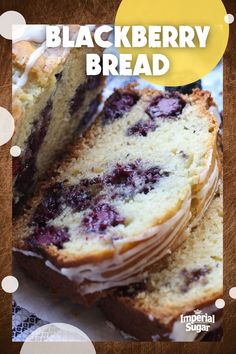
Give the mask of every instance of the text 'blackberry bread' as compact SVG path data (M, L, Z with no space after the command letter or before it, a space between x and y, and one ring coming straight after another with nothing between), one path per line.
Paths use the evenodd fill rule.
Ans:
M38 179L44 176L56 158L63 153L75 135L83 129L95 113L100 102L100 96L103 85L103 80L101 76L86 76L86 53L93 51L100 53L101 49L97 47L93 48L75 48L71 49L62 47L52 48L46 48L46 26L31 25L26 27L25 33L13 44L13 114L16 124L16 132L13 138L13 145L18 145L21 149L21 156L13 159L14 195L15 204L25 197ZM80 26L70 26L72 35L78 33Z
M207 331L212 331L220 326L222 321L222 311L217 309L214 304L216 299L221 298L223 294L223 213L222 196L217 195L211 204L199 226L192 231L185 243L160 266L153 269L144 283L131 286L117 292L101 300L101 308L108 319L119 328L128 334L140 340L149 341L192 341L201 338L206 332L197 332L196 325L200 323L195 321L195 330L186 331L186 322L181 321L181 315L185 315L197 313L211 315L215 314L215 323L203 323L209 326Z
M143 280L147 270L176 248L185 238L192 224L197 223L209 204L217 188L219 171L216 147L216 139L218 128L215 118L209 111L209 107L214 104L209 92L197 90L190 96L147 89L137 90L130 86L124 89L116 90L106 102L103 110L87 133L74 147L72 152L56 171L58 175L50 180L30 201L30 207L24 210L24 216L17 219L14 228L14 248L26 255L41 255L45 261L47 266L71 280L76 284L79 294L86 300L104 295L104 290L126 285Z

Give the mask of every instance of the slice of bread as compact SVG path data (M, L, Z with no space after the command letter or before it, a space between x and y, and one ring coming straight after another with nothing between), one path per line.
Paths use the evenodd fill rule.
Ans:
M190 96L152 90L136 90L132 85L124 89L116 90L106 103L103 110L85 136L79 140L69 155L56 171L57 175L45 183L31 200L22 217L18 218L14 226L14 247L25 252L32 251L43 256L50 267L78 284L82 295L97 293L101 295L104 290L140 281L145 277L147 270L176 248L184 239L189 232L190 226L205 211L217 188L218 183L219 167L216 143L218 127L215 118L209 111L209 107L214 104L209 92L197 90Z
M180 315L193 314L195 310L201 310L209 315L215 314L215 323L207 330L212 330L220 325L220 311L214 305L215 300L223 296L223 210L222 196L217 195L211 204L199 226L193 230L187 240L176 252L166 259L166 263L152 270L145 283L128 287L108 297L101 300L101 307L107 318L120 329L140 340L151 341L165 340L180 341L191 341L200 336L195 332L187 332L185 328L186 324L180 321ZM206 334L202 331L201 335Z
M65 151L68 144L72 141L73 137L82 131L92 118L100 102L103 80L101 76L86 76L86 54L92 51L100 54L101 48L76 48L70 49L61 47L53 48L46 48L46 44L27 40L21 40L13 44L13 102L12 109L16 124L16 132L13 138L13 145L18 145L21 149L21 156L13 159L14 191L14 200L16 204L27 195L39 178L42 178L51 166L55 159L61 156ZM76 33L80 26L70 26L71 32ZM32 32L37 31L38 27L42 30L41 26L32 26Z

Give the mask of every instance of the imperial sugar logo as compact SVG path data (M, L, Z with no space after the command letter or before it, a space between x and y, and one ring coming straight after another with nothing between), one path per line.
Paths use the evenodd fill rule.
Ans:
M200 310L195 310L193 315L181 315L180 320L180 322L185 324L185 328L186 332L197 332L195 333L208 332L209 330L211 325L215 323L215 315L210 315L206 313L204 313Z

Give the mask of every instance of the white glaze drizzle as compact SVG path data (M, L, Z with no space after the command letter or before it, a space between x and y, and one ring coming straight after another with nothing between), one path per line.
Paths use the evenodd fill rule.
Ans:
M21 35L17 36L17 38L13 40L13 43L16 43L22 41L29 41L38 43L42 43L46 41L46 25L23 25L21 29L21 27L19 27L19 32L22 32ZM16 30L17 28L19 26L16 26Z
M43 42L31 55L29 58L28 62L26 64L25 69L22 75L17 77L14 77L15 81L12 86L12 94L14 95L18 89L19 89L24 86L28 79L28 76L29 72L33 66L44 52L46 49L46 42Z
M210 168L212 161L213 153L213 149L211 149L209 153L209 155L206 162L206 168L204 168L204 169L199 175L199 183L205 182L204 181L206 178Z
M215 162L214 168L208 180L204 185L202 189L194 195L194 198L202 199L205 198L209 191L209 189L211 189L216 179L218 179L219 174L219 170L217 162Z
M30 71L40 57L44 53L47 48L46 43L46 25L26 25L22 35L17 38L14 43L21 41L29 41L38 43L42 44L33 52L29 58L28 62L26 64L25 69L22 75L16 72L13 74L13 78L12 93L14 95L18 89L22 88L26 83L28 79L28 75ZM61 55L64 56L69 52L70 48L64 48L64 53ZM78 32L79 31L75 31L71 36L71 40L75 38ZM57 26L62 28L62 25Z
M38 258L42 259L44 258L40 255L34 252L27 250L25 250L13 247L13 251L16 252L18 252L26 256L29 256Z
M220 114L217 107L215 106L211 106L209 109L209 110L214 116L217 120L218 125L220 125L222 121Z
M200 222L202 218L209 206L219 186L219 172L218 163L216 162L213 170L208 180L204 186L199 192L194 195L194 198L201 200L202 198L204 201L204 205L200 212L199 213L193 221L191 225L191 227L196 227ZM207 196L210 189L211 192L207 198Z

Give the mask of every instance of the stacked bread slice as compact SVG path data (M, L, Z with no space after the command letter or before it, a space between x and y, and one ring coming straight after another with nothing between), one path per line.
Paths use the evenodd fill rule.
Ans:
M14 203L19 205L20 200L25 198L33 188L38 179L44 177L54 161L63 154L74 137L83 131L96 111L101 99L101 93L103 86L103 80L101 76L86 76L86 54L93 51L101 55L101 49L97 47L93 48L75 48L71 49L62 47L52 48L46 48L46 26L32 25L13 45L13 104L12 109L16 124L16 132L13 139L13 145L18 145L21 149L21 156L13 159L14 197ZM71 34L75 35L78 31L80 26L70 26Z
M174 251L188 236L192 227L198 225L210 203L218 187L219 171L220 166L216 145L218 126L215 118L211 112L214 103L209 92L196 90L190 95L184 95L147 89L141 90L129 86L123 89L116 90L105 103L104 108L84 137L80 138L67 156L55 171L53 177L40 186L24 211L23 216L18 217L14 226L14 247L27 272L32 275L32 262L39 263L44 272L39 278L55 290L60 278L60 284L72 284L67 295L80 302L91 303L116 288L143 281L147 276L147 271ZM58 280L48 282L48 275Z
M101 307L107 318L120 329L139 340L152 341L191 341L202 337L207 331L186 330L186 322L180 319L185 315L212 315L216 317L209 325L208 331L212 331L221 325L221 311L214 306L215 300L222 297L223 288L223 214L222 195L217 194L204 216L199 226L192 230L186 242L160 266L154 268L149 274L144 283L124 288L106 298L101 300ZM201 323L196 321L195 325Z

